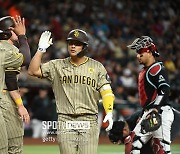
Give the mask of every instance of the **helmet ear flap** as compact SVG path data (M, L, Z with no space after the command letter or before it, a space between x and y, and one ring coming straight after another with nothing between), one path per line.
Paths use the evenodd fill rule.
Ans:
M8 40L12 35L12 34L10 30L6 30L4 31L0 31L0 40Z
M77 54L78 57L83 57L86 53L88 49L88 44L85 44L83 47L82 51Z
M88 47L88 44L86 44L83 46L83 50L87 51Z
M8 28L13 27L15 26L14 23L14 22L11 17L12 16L7 16L0 18L0 40L8 40L12 35L11 30Z

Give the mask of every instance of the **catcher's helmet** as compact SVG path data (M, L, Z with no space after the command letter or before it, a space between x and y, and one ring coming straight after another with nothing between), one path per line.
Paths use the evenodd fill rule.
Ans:
M11 17L12 16L8 16L0 18L0 40L8 40L12 35L12 34L9 28L12 27L14 27L14 23Z
M160 54L159 53L156 47L153 43L153 40L148 36L141 36L140 38L136 38L132 44L127 46L128 47L132 49L137 51L137 53L148 52L150 51L150 53L151 51L154 57L159 57Z
M82 30L78 29L73 29L75 30L70 31L68 35L66 40L68 41L72 40L76 40L84 44L82 51L77 54L78 57L80 57L84 56L86 51L87 51L88 47L88 36L86 32Z

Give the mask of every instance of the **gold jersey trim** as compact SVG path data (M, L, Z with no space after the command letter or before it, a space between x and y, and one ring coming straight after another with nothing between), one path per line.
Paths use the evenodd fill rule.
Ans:
M72 62L70 56L69 58L69 62L73 65L77 67L78 66L85 64L89 59L88 57L84 57L86 58L84 62L83 62L78 65Z
M40 74L40 78L43 78L42 69L40 64L39 70Z

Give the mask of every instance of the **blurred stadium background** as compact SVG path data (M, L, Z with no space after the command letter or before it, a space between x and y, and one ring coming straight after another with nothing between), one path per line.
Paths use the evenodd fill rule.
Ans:
M64 0L20 0L16 1L12 0L0 0L0 17L8 15L14 16L18 14L26 18L27 35L31 50L32 57L35 53L37 48L39 38L41 33L46 30L50 30L53 35L53 44L44 55L43 62L49 61L51 59L68 57L65 40L70 29L79 28L87 31L90 39L90 47L88 53L89 56L103 63L111 77L113 90L116 98L115 100L114 113L115 120L126 118L134 112L139 109L138 95L137 90L137 78L140 67L136 59L136 54L126 47L135 38L139 36L146 35L152 37L161 55L160 59L164 64L169 74L171 89L170 102L176 109L180 111L180 38L180 10L178 7L180 2L177 0L172 1L168 0L135 1L133 0ZM23 100L25 106L31 115L31 125L25 125L25 145L33 142L37 145L43 143L39 136L33 134L33 128L38 122L45 121L56 121L57 118L54 97L49 81L27 76L27 68L23 67L19 77L19 82L20 90ZM99 105L99 126L101 131L100 136L100 142L107 139L107 135L104 129L107 125L102 123L104 112L101 103ZM178 141L180 135L180 131L175 142L173 143L180 144ZM37 152L30 152L33 154L41 154ZM25 150L29 149L26 145ZM26 151L25 154L31 154ZM108 140L106 143L109 144Z

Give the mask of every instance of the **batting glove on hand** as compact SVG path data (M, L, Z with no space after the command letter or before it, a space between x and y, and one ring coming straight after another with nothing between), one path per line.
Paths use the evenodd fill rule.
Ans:
M45 52L46 52L46 50L49 46L53 44L52 42L51 33L52 32L46 31L42 33L40 38L39 41L38 47L38 51Z
M103 121L105 123L108 121L109 124L107 128L106 127L106 131L108 131L112 129L113 125L113 120L112 116L113 118L112 113L107 113Z

